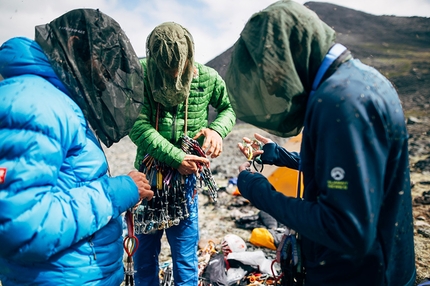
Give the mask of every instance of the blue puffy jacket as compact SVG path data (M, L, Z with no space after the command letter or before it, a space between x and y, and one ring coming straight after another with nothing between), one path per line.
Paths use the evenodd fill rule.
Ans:
M138 201L137 187L129 176L108 177L107 172L108 167L104 153L79 107L68 95L66 90L56 76L40 46L34 41L24 38L13 38L0 46L0 73L4 80L0 81L0 278L2 285L119 285L124 277L122 261L122 223L120 215Z

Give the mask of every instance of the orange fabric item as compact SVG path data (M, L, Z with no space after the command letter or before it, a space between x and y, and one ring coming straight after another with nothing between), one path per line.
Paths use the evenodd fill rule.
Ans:
M302 197L304 188L303 181L303 177L301 177L300 184L300 194L298 194L299 174L298 170L294 170L286 167L280 167L272 165L265 165L262 173L268 180L275 189L277 191L287 196L292 197ZM282 146L289 151L293 151L300 152L300 148L302 137L302 132L298 135L291 138ZM238 188L236 187L232 194L234 196L240 196L241 194Z
M249 240L249 242L256 246L260 246L275 250L277 249L274 243L274 238L270 232L267 229L263 228L254 228L252 231L251 236Z
M275 189L277 191L282 193L287 196L292 197L302 197L304 187L303 184L303 177L301 177L300 188L300 193L298 196L298 188L299 174L298 170L294 170L286 167L279 167L275 166L265 165L265 168L262 173L268 180ZM289 151L293 151L300 152L300 148L302 137L302 132L298 135L291 138L282 146Z
M235 196L240 196L241 194L237 187L236 188L233 192L232 195Z

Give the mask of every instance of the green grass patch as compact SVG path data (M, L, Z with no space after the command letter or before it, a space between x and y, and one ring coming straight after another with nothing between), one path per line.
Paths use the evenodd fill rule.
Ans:
M404 114L406 118L409 117L426 117L428 112L425 110L417 110L411 109L413 110L406 110L405 109Z
M373 56L361 59L362 62L379 70L387 77L397 77L407 75L414 68L420 65L420 71L423 73L430 73L430 51L421 51L413 50L409 45L409 47L401 45L387 45L389 46L370 44L362 44L359 48L367 50L365 51Z

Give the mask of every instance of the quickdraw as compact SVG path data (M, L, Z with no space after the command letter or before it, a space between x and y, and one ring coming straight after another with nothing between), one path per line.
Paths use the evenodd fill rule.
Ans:
M304 278L305 274L301 258L300 238L299 234L292 230L287 229L283 236L281 241L277 249L276 261L281 265L282 274L278 278L283 286L300 286L304 285Z
M217 202L217 194L219 189L213 177L211 170L206 165L202 164L198 164L200 171L200 183L204 183L207 188L208 186L209 195L213 202ZM182 150L188 154L190 154L202 157L207 157L197 141L187 136L183 136L182 141Z
M134 226L133 224L134 220L132 211L128 210L125 215L127 226L128 231L126 236L123 241L123 246L127 255L127 259L125 263L125 286L134 286L134 275L135 271L134 268L133 256L137 249L139 244L138 238L134 234Z
M174 284L173 281L173 273L172 264L169 262L165 262L164 264L160 266L159 276L160 282L160 286L170 286Z

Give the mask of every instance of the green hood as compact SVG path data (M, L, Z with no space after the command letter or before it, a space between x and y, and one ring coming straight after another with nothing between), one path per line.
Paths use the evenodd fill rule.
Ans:
M194 71L193 62L194 64L194 45L192 37L188 30L180 25L173 22L166 22L156 27L147 38L147 50L148 78L154 100L166 107L172 107L184 102L189 94Z
M246 122L279 136L287 137L297 135L303 127L307 99L314 79L320 65L326 54L335 41L335 31L321 21L315 13L299 3L291 1L278 1L260 12L254 14L247 23L234 47L230 64L226 74L226 83L231 102L238 119Z

